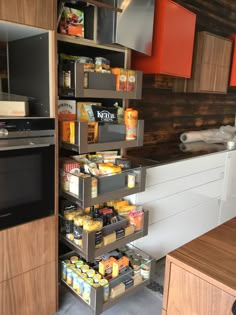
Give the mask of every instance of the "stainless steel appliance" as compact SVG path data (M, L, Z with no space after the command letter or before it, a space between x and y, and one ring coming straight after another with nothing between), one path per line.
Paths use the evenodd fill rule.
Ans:
M0 229L3 229L44 217L48 216L54 213L54 185L55 147L54 143L55 123L54 119L50 118L0 118Z
M99 43L106 44L113 44L111 43L119 44L150 56L152 52L152 44L153 30L154 16L155 0L104 0L106 1L101 1L122 9L122 13L113 11L105 8L98 7L98 26L97 37Z

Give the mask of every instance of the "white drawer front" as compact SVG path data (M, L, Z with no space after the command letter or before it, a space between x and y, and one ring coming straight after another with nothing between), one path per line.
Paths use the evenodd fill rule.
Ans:
M202 172L195 174L179 178L166 182L161 183L157 185L148 186L145 191L137 194L137 200L136 200L138 204L145 204L149 202L169 196L199 186L203 185L210 182L218 180L223 178L224 174L224 167L220 167L213 169Z
M226 165L225 164L226 156L226 152L216 153L194 158L188 159L190 160L179 161L172 163L158 166L147 169L147 177L146 186L149 186L172 180L177 178L182 177L201 172L211 169Z
M148 235L139 240L135 241L135 245L149 254L154 256L157 260L163 257L168 253L212 229L218 225L219 213L219 203L218 199L214 199L177 215L176 215L149 226Z
M149 210L149 224L153 224L169 217L185 211L205 202L212 201L210 200L221 196L223 183L223 179L222 179L188 190L184 191L180 193L169 196L170 197L160 199L144 204L142 208Z

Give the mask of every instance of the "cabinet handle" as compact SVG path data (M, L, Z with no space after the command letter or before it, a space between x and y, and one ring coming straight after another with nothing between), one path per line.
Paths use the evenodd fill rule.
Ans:
M235 315L236 315L236 299L232 307L232 314Z

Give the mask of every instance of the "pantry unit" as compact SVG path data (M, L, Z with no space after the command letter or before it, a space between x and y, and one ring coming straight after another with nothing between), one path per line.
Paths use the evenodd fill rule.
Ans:
M59 104L58 108L60 132L60 192L59 227L59 267L61 282L66 287L78 298L89 306L95 314L99 314L112 306L123 298L135 292L149 283L153 272L154 259L129 243L148 234L148 212L137 206L129 204L128 200L122 198L145 190L146 169L122 157L124 148L142 146L144 122L138 119L136 130L136 135L127 140L126 128L122 116L123 109L128 108L128 100L141 98L142 82L142 73L138 71L132 73L133 79L131 88L118 80L117 70L120 74L129 73L130 50L117 45L103 45L96 42L96 26L86 25L85 21L89 18L95 20L97 8L81 4L75 8L78 15L84 14L80 21L84 20L83 28L80 38L67 33L59 24L59 32L57 36L58 50ZM91 121L91 115L95 115L93 109L103 109L111 120L103 122ZM103 61L99 66L105 71L91 71L92 61L99 59ZM102 166L106 169L113 170L120 168L118 172L101 174L92 173L97 171L97 166L101 172ZM130 211L121 212L125 209L131 209L135 212L133 224L131 224ZM110 63L109 70L115 67L115 72L107 71L104 61ZM110 157L108 153L118 156L115 160ZM111 112L111 108L117 108L117 113ZM122 169L117 161L123 163ZM95 169L91 169L91 161ZM113 113L116 118L112 121ZM70 108L69 113L65 108Z

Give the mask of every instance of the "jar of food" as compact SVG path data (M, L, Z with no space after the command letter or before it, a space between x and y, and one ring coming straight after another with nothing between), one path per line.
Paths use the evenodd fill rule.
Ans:
M110 73L110 60L107 59L103 57L95 57L95 71L98 72L102 72L102 73L106 72Z

